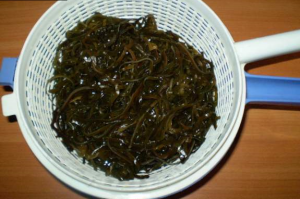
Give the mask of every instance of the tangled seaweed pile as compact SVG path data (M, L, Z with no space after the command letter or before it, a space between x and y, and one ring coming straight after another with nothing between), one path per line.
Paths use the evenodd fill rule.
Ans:
M207 60L192 47L180 41L180 37L169 31L165 32L158 29L154 18L151 14L138 19L122 19L104 16L98 12L83 22L79 22L76 27L66 33L66 40L58 46L54 62L54 76L47 82L54 84L49 91L55 102L55 108L51 125L66 147L71 151L75 150L81 157L96 169L100 169L107 174L122 180L148 177L149 173L166 165L185 162L193 152L197 150L205 139L206 133L212 124L215 128L218 117L214 111L217 104L217 88L212 63Z

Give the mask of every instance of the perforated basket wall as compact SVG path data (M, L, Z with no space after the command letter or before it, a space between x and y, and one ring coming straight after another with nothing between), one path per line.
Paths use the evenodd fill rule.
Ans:
M44 29L35 29L39 32L36 37L31 39L35 40L35 45L31 46L32 50L27 64L22 66L22 73L26 75L24 87L26 106L27 111L24 113L30 123L32 134L48 156L50 161L60 165L61 169L76 180L101 189L133 191L138 190L147 190L168 185L177 181L189 174L206 162L206 158L210 155L214 148L220 143L224 136L227 121L231 111L234 98L234 85L232 68L228 62L225 48L218 34L213 27L209 24L209 20L199 12L199 8L193 7L187 2L178 0L165 0L161 1L151 0L146 1L136 0L125 0L79 1L76 0L71 3L67 3L59 9L50 11L55 13L48 13L48 17L52 16L51 23L47 24L43 24ZM78 21L84 20L95 12L99 12L105 15L109 15L124 18L137 18L150 13L154 14L160 29L166 30L170 30L178 34L188 43L192 45L199 51L203 51L206 57L214 63L219 97L218 101L217 114L222 117L218 122L218 127L215 131L212 127L207 135L206 140L199 150L184 164L166 167L154 172L149 179L127 181L121 182L111 177L107 177L102 171L96 171L90 166L86 164L82 164L82 160L75 154L69 153L60 140L56 138L56 133L51 129L50 124L52 116L52 103L47 96L45 87L48 79L51 77L53 72L52 63L58 44L64 40L66 31L75 26Z

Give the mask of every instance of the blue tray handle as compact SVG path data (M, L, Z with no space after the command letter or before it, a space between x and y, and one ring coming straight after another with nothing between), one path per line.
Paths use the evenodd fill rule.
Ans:
M245 72L247 89L246 90L247 94L246 95L246 103L266 103L283 104L287 104L300 105L300 78L295 78L277 77L267 76L253 75Z
M2 63L2 65L0 73L0 85L9 86L13 89L14 81L14 77L17 64L18 58L3 58Z

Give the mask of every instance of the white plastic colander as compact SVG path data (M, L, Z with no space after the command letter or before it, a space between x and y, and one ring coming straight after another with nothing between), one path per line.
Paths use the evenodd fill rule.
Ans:
M2 98L3 111L5 116L16 115L23 134L28 144L36 156L49 171L62 181L78 190L94 196L108 198L154 198L166 196L179 191L193 184L205 176L222 158L232 143L235 137L241 121L246 101L246 88L245 74L243 68L246 63L268 57L300 50L300 31L296 31L258 39L235 43L225 26L211 9L200 0L69 0L55 3L40 19L32 30L25 43L17 63L13 86L15 92ZM57 137L50 125L52 117L52 103L45 92L47 81L53 74L52 62L58 44L64 40L66 31L74 27L78 21L83 21L96 12L122 18L137 18L152 13L157 20L159 29L172 31L178 34L188 43L192 45L199 51L203 51L206 57L214 63L219 97L217 109L217 113L221 118L218 122L218 129L211 128L207 134L205 142L196 153L191 155L190 159L184 164L165 167L152 173L149 179L137 179L129 181L121 181L105 175L103 171L96 171L87 164L82 164L82 160L75 153L71 154ZM288 99L277 99L273 102L300 102L300 98L293 96ZM265 98L248 97L247 101L266 101ZM248 76L252 82L254 77Z

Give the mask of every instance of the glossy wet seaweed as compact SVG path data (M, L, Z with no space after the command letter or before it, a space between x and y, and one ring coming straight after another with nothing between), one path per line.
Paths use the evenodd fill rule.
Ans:
M152 171L167 165L184 163L204 142L206 133L212 125L215 129L218 118L215 112L217 101L217 90L213 64L193 48L182 41L179 36L169 31L165 32L157 29L155 18L151 15L136 19L122 19L104 16L96 12L93 16L82 22L66 33L66 40L59 45L53 62L54 74L52 78L48 80L47 90L54 103L53 119L51 125L68 150L74 151L97 170L102 170L108 175L124 180L139 178L147 178Z

